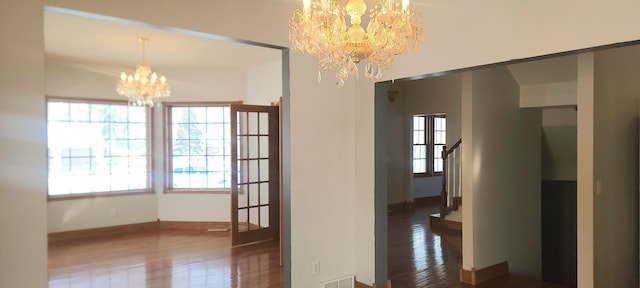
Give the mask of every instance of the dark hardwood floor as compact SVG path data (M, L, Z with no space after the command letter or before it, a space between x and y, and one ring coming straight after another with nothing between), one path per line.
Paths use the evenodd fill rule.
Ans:
M425 203L416 205L415 209L399 209L388 212L388 226L389 258L388 265L389 275L393 288L425 288L456 287L465 288L474 286L459 283L459 268L462 263L462 238L460 234L450 230L440 229L431 229L429 222L429 215L440 212L437 201L432 203ZM521 288L548 287L561 287L522 277L511 275L476 287L492 288L497 287Z
M283 286L283 273L279 265L279 243L267 242L254 245L231 248L229 233L201 232L190 230L173 230L158 232L137 232L124 236L49 243L49 288L89 287L93 288L106 287L199 287L232 288L240 287L273 288ZM437 205L418 206L415 210L397 210L389 213L389 273L393 288L442 287L472 287L458 282L458 270L461 263L461 235L444 231L432 231L428 223L428 215L437 211ZM545 287L558 287L514 276L510 276L479 287L515 287L522 288ZM312 287L293 287L298 288L316 288Z

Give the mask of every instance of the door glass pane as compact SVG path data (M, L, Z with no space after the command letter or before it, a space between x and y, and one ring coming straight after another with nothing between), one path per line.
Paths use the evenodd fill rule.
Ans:
M252 207L254 208L250 208L249 219L250 219L249 228L250 226L249 230L255 230L259 225L260 224L259 219L259 207Z
M238 124L238 134L247 134L247 112L238 112L238 120L237 118Z
M248 140L247 136L238 136L238 141L237 145L238 151L238 158L240 159L244 159L248 158Z
M258 179L259 171L258 162L260 160L249 160L249 182L255 182L259 181Z
M247 207L248 201L248 194L249 196L247 189L248 189L247 185L238 185L238 208L243 208Z
M269 183L260 183L260 205L268 205L269 203Z
M249 180L248 160L240 160L242 161L238 161L239 169L239 174L238 179L239 183L247 183Z
M242 232L244 231L248 231L248 226L249 228L248 221L248 209L246 208L242 209L238 209L238 231Z
M259 145L260 150L259 157L262 158L268 158L269 156L269 137L267 136L260 136L260 141Z
M260 134L263 135L268 135L269 133L269 122L268 113L266 112L261 112L259 115L259 126Z
M252 206L257 206L259 203L259 185L257 184L250 184L249 187L249 204Z
M248 145L249 153L249 158L258 158L259 154L258 148L259 150L258 143L258 136L249 136L249 141Z
M260 208L260 227L263 228L268 228L269 226L269 206L263 206L261 207Z
M258 160L260 161L260 177L259 181L269 181L269 160L267 159Z
M258 113L256 112L249 112L248 115L248 123L249 133L247 134L253 135L257 135L258 133Z

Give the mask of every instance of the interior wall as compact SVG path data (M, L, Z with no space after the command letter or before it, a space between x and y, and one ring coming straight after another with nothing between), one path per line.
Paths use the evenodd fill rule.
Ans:
M290 67L291 83L298 83L291 86L291 204L291 215L292 287L318 287L320 282L355 273L355 226L354 217L356 213L354 171L355 130L354 113L355 109L354 83L350 82L341 89L336 88L334 82L329 79L319 84L316 79L316 73L310 73L310 67L315 67L317 59L292 52ZM319 274L311 274L311 268L314 261L319 262Z
M384 121L386 147L388 188L387 199L387 204L394 204L406 202L411 202L413 199L410 187L411 166L409 151L411 144L410 140L411 118L407 116L405 110L407 95L405 82L398 82L391 84L390 82L387 86L388 91L379 96L386 109L386 121ZM395 97L393 101L388 97ZM398 94L389 95L390 92Z
M577 109L573 108L550 108L542 110L542 180L569 181L577 181Z
M594 286L594 211L593 207L594 203L594 134L594 59L593 52L578 54L578 75L577 79L578 111L578 117L577 133L578 137L577 194L577 251L578 259L577 263L578 287L590 288Z
M4 44L0 49L0 227L0 287L47 287L46 197L47 184L45 104L44 99L44 57L42 51L44 45L42 34L43 18L41 9L43 1L36 0L18 3L11 1L0 1L0 42Z
M640 49L635 46L597 52L595 56L595 91L594 170L595 184L594 215L594 246L595 260L594 287L638 287L638 128L640 88L637 76L640 72Z
M156 138L154 144L154 184L157 190L155 194L54 201L48 203L48 232L57 232L154 221L158 219L168 221L215 221L226 222L230 221L230 194L164 194L163 173L164 145L162 109L155 109L153 127ZM45 62L46 95L56 96L105 99L123 99L115 93L115 80L120 72L134 69L94 63L83 63L66 59L48 57ZM164 102L199 101L243 101L246 97L246 71L242 69L227 68L223 69L176 69L153 67L167 76L172 86L172 96Z
M467 146L462 150L471 149L472 159L466 160L463 154L463 161L471 161L473 182L470 192L474 194L472 198L473 214L472 222L474 231L473 248L474 260L472 268L480 269L508 260L510 273L541 277L540 206L541 176L540 135L542 119L540 110L519 109L519 86L506 67L497 67L473 71L472 102L472 147Z
M247 82L246 104L257 105L271 105L271 102L278 101L281 96L282 98L282 61L279 60L268 63L257 65L248 69L247 74Z

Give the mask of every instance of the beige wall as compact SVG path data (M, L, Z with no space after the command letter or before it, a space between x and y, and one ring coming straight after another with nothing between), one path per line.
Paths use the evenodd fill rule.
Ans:
M594 287L594 212L593 192L594 184L594 83L594 60L593 53L578 54L578 75L577 86L578 104L577 127L578 145L577 150L578 154L577 173L577 253L578 257L577 261L578 287Z
M47 287L46 198L47 180L46 151L46 133L44 90L44 64L42 28L43 24L42 11L43 1L30 1L17 3L12 1L0 1L0 40L3 44L0 48L0 231L0 287Z
M246 104L257 105L271 105L271 102L276 101L282 96L282 61L278 60L270 63L261 64L248 69L247 74L247 91Z
M473 253L473 262L463 261L465 268L481 269L508 260L510 272L532 276L541 276L540 209L540 165L541 111L520 109L519 104L519 87L506 67L479 70L472 72L472 115L462 119L471 123L463 123L463 136L468 126L472 131L472 143L463 149L463 165L471 165L473 174L464 174L472 177L472 186L463 192L464 198L463 223L468 221L472 222L473 243L469 243L463 238L463 246L473 245L471 249L464 250L463 253ZM472 218L468 217L465 210L472 205ZM471 201L465 201L465 192L472 193ZM468 148L471 158L465 158L468 154L464 154Z
M640 88L638 77L640 73L640 50L637 46L605 51L595 53L595 89L594 172L595 184L594 209L594 275L595 287L638 287L638 129Z

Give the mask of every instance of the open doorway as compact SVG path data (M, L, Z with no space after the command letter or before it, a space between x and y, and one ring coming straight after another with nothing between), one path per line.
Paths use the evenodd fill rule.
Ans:
M229 113L206 113L214 109L227 111L231 103L267 105L284 97L283 114L288 117L288 89L284 89L289 70L284 63L288 55L285 48L244 42L209 34L152 25L135 21L47 6L45 13L45 74L47 95L61 97L73 102L90 102L96 99L111 103L121 103L126 115L127 107L126 99L116 95L116 83L121 72L132 70L142 60L166 76L171 86L171 96L164 100L182 108L189 107L204 113L192 113L176 126L198 126L192 133L179 139L188 142L179 152L169 148L168 139L175 138L168 128L173 123L167 119L167 107L146 109L146 125L138 125L141 131L136 137L144 138L144 155L136 155L145 162L137 176L140 180L135 192L125 191L83 191L47 203L48 233L59 235L86 235L86 231L97 233L152 229L169 226L227 235L231 218L230 165L231 151L228 121L222 118L229 117ZM145 59L140 59L139 37L150 38ZM171 157L188 158L184 167L166 165ZM125 150L119 149L118 159L134 157ZM224 163L220 165L208 165L217 158ZM280 263L280 253L276 254L275 263ZM214 130L221 132L216 136L210 132ZM207 187L208 183L215 183L216 187ZM282 151L288 155L288 145Z

